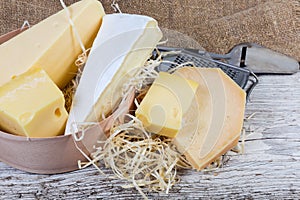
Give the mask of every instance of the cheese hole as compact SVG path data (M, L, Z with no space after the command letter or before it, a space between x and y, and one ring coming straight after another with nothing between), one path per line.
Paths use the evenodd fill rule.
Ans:
M14 75L12 76L11 77L12 80L16 78L16 75Z
M61 113L60 108L55 109L55 113L54 111L56 117L61 117Z

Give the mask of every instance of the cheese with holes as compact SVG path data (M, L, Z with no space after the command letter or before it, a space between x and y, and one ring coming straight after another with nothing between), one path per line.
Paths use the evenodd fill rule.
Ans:
M62 93L52 80L49 77L45 71L41 69L32 69L21 75L16 77L9 82L0 87L0 129L10 133L30 137L49 137L59 135L63 133L68 114L64 106L64 97Z
M77 71L77 68L74 63L78 56L82 51L78 41L69 22L65 10L63 10L35 25L12 39L0 45L0 53L1 57L0 62L0 86L9 81L14 77L23 73L32 68L43 68L57 85L62 88L74 77ZM100 2L96 0L83 0L70 6L69 10L73 21L82 41L86 48L90 47L99 29L104 11Z
M171 74L164 72L160 72L158 77L155 80L136 111L135 114L138 119L142 121L143 125L147 131L158 134L174 138L185 122L183 118L184 114L188 111L192 103L198 86L197 82L190 80Z
M200 170L204 168L219 157L232 148L237 145L242 127L243 123L246 98L245 92L230 78L220 69L212 68L214 69L204 68L186 67L176 71L175 74L187 79L190 79L198 82L199 86L196 95L197 96L195 104L192 105L198 108L198 114L191 113L186 116L190 121L196 120L194 128L189 127L190 131L181 130L173 142L184 155L194 168ZM198 116L198 118L193 117Z
M65 133L78 132L77 124L83 122L95 122L101 120L103 115L108 115L116 106L120 100L122 95L122 89L125 83L136 74L137 70L143 66L162 37L162 33L158 27L157 21L149 17L140 15L120 14L111 14L103 17L103 22L93 45L78 86L76 90Z

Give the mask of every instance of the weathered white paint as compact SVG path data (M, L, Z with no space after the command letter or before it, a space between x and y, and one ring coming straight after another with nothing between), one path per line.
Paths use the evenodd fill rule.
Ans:
M223 199L300 199L300 73L290 76L261 76L259 85L254 90L250 101L247 105L246 115L248 116L255 112L254 116L245 123L245 127L249 130L246 142L244 155L231 154L230 159L224 167L212 173L208 173L186 170L180 171L181 182L172 188L169 194L159 193L147 193L150 199L188 199L199 198L210 199L214 198ZM0 162L0 199L14 199L18 198L27 199L99 199L103 198L116 199L131 199L142 198L135 189L121 189L125 182L118 180L112 180L100 174L92 167L79 171L51 176L30 174L14 169ZM109 170L103 170L110 176Z

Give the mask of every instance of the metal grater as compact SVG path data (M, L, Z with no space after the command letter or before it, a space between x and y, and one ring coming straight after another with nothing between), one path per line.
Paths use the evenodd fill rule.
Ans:
M181 64L185 66L191 66L211 68L220 68L232 79L242 88L247 92L248 97L256 84L257 84L258 80L256 76L248 70L243 68L238 67L212 59L204 55L197 53L196 54L196 50L184 49L179 50L175 48L174 49L167 47L158 47L158 51L163 52L172 51L176 50L176 53L168 54L161 59L167 62L162 62L157 68L158 71L168 71L173 68ZM153 52L154 59L158 55L157 52ZM189 64L184 64L185 63L191 63Z

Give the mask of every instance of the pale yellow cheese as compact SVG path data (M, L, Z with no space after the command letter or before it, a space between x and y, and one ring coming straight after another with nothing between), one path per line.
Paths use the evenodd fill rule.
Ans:
M0 53L1 57L0 62L0 86L9 81L15 76L22 74L31 68L39 67L44 69L55 83L62 89L76 74L77 68L74 63L78 55L82 52L78 41L70 24L65 10L63 10L35 25L19 35L8 41L0 45ZM86 48L90 47L99 29L104 11L100 2L96 0L83 0L70 6L69 9L73 21L82 41Z
M193 80L199 83L199 85L196 96L197 96L197 101L193 105L199 109L198 118L194 118L193 113L187 115L186 118L196 121L192 130L198 130L196 131L180 131L173 142L184 155L194 168L200 170L204 168L220 156L232 148L237 144L243 124L246 96L244 91L220 69L211 69L190 67L186 67L178 70L174 73L185 78Z
M183 120L183 116L188 110L191 104L198 85L196 82L190 80L184 79L178 76L166 73L167 72L160 72L158 77L154 81L146 95L139 106L135 113L137 118L141 120L143 124L147 131L158 134L170 137L175 137L178 132L182 127Z
M10 133L30 137L49 137L59 135L63 133L68 114L64 106L64 97L62 93L52 80L49 77L45 71L41 69L32 69L21 75L16 77L9 82L0 87L0 129Z

